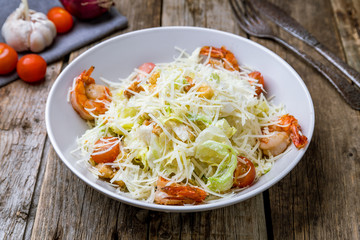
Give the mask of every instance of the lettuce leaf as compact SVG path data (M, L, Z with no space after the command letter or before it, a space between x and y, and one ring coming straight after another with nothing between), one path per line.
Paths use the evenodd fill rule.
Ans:
M195 157L201 162L217 167L215 173L209 177L207 182L208 186L212 191L221 192L228 190L232 187L233 183L233 174L235 170L237 163L237 158L238 152L233 148L231 143L224 131L218 127L214 126L211 126L206 129L200 133L195 142L196 144ZM230 126L225 119L220 125L224 126L228 125L228 129L232 130Z
M207 163L211 165L219 165L223 160L225 158L229 155L231 155L234 150L231 146L211 140L208 140L203 143L197 146L196 152L195 154L195 158L197 158L201 161Z
M237 165L237 159L236 155L232 154L231 155L223 160L219 165L217 170L213 176L208 178L208 187L213 191L218 192L222 192L228 190L232 187L233 183L233 174Z
M223 118L216 122L215 126L221 129L225 134L228 138L231 138L236 132L237 131L235 127L231 127L227 120Z
M196 145L199 145L203 143L208 140L212 140L221 143L231 146L231 143L228 138L223 131L219 128L215 126L209 126L209 127L205 129L200 133L196 139Z

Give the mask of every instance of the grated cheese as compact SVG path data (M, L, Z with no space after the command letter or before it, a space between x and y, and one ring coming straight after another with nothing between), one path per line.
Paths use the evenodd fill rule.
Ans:
M195 152L198 144L195 140L206 129L210 126L215 126L218 121L224 119L237 130L227 141L236 152L249 159L255 164L257 178L269 171L275 160L282 156L270 157L265 159L259 147L259 138L263 137L261 128L274 124L274 120L285 113L284 105L274 106L262 95L255 97L255 87L260 84L250 84L249 80L254 81L247 76L252 70L247 67L240 67L241 71L228 71L221 67L214 68L201 63L198 48L191 55L179 48L180 55L171 63L158 63L150 74L137 69L125 79L121 79L115 83L102 79L111 86L112 100L108 105L108 110L104 115L95 116L95 123L77 140L78 148L81 152L79 159L84 159L91 172L98 177L101 176L98 170L89 163L90 156L94 149L94 145L97 140L106 136L122 136L122 154L113 163L106 163L117 171L109 182L114 186L116 181L123 181L125 185L119 193L137 199L153 203L157 182L159 175L176 182L190 183L200 187L211 195L206 201L212 202L222 198L230 197L238 190L232 190L220 193L210 190L208 184L205 179L215 173L217 165L204 163L195 158ZM129 99L124 96L124 92L138 76L139 85L145 90L138 92L126 90L134 95ZM209 99L200 96L199 88L204 85L213 90L214 95ZM193 80L194 85L187 93L183 87L188 85L184 77L189 75ZM156 87L152 86L147 80L156 72L161 73L156 82ZM159 127L161 133L158 135L152 132L153 127ZM142 125L145 119L152 122L149 126ZM221 138L215 134L214 137Z

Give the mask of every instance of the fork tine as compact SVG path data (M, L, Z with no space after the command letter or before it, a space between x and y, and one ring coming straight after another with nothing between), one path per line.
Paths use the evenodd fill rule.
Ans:
M248 24L250 26L252 25L261 23L261 20L258 13L253 6L252 2L248 0L241 0L241 7L239 1L235 0L235 5L236 5L238 9L240 9L242 14L240 14L240 18L241 16Z
M261 21L261 19L258 12L254 7L253 3L252 2L248 0L244 0L244 4L245 12L246 13L248 17L250 17L252 21L256 23L260 23Z
M243 13L241 9L240 9L238 4L237 4L236 0L235 1L235 5L232 0L229 0L230 5L232 10L235 15L237 21L241 21L242 23L241 19L242 21L243 19L241 16L242 12Z
M233 12L234 12L236 20L243 30L249 33L248 31L249 29L249 21L243 16L245 16L245 12L243 8L239 5L238 1L234 0L229 0L229 2Z
M237 21L240 26L246 33L259 37L265 37L273 34L272 30L268 24L263 20L256 9L253 5L251 1L247 0L228 0L234 13Z

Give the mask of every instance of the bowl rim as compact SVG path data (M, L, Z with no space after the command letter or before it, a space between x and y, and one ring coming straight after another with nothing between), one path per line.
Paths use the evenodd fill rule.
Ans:
M285 177L298 163L302 158L310 144L315 126L315 115L313 102L310 94L304 82L297 72L284 60L271 50L251 40L232 33L214 29L200 27L186 26L170 26L168 27L156 27L133 31L116 36L102 42L90 48L78 56L63 69L52 86L47 99L45 113L45 119L47 132L52 145L57 154L65 165L79 178L96 190L108 196L113 199L118 200L129 205L145 209L166 212L195 212L211 210L228 206L244 201L257 195L265 191ZM66 158L55 141L55 137L52 130L52 125L50 121L50 104L54 93L62 81L60 81L70 67L75 64L91 52L113 41L120 41L117 39L128 38L137 35L149 32L166 31L169 30L190 30L205 31L238 38L239 40L244 41L248 44L254 45L262 51L266 52L283 64L299 82L309 102L311 115L309 116L310 120L308 140L309 141L307 145L304 149L301 149L295 160L290 163L281 173L255 190L238 197L227 198L223 201L218 201L211 203L195 205L176 206L164 205L160 205L139 200L132 199L106 189L92 181L78 171L72 165Z

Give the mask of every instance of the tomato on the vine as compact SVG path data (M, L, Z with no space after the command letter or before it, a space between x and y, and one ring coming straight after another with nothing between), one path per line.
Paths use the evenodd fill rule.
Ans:
M41 80L45 77L47 65L46 61L40 56L36 54L28 54L20 58L17 64L17 72L20 78L25 81L28 82L35 82Z
M50 9L47 14L48 19L53 22L55 26L58 33L65 33L69 31L72 28L73 24L73 19L70 13L63 8L59 7L54 7Z
M238 156L237 166L234 172L234 181L233 186L242 188L251 185L255 179L256 175L256 172L254 164L248 159L244 157Z
M4 43L0 43L0 74L7 74L11 72L15 69L18 59L18 55L16 51L10 46Z

